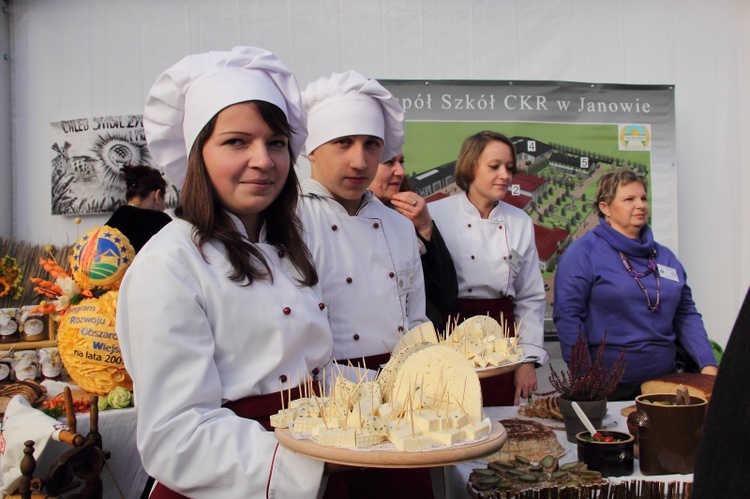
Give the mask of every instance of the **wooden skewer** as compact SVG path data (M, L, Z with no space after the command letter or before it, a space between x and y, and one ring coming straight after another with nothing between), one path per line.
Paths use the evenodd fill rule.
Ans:
M475 424L473 420L469 414L463 407L463 406L459 400L454 396L456 395L451 394L461 410L464 412L472 425L474 425Z
M318 406L318 410L321 415L321 419L323 420L325 428L329 430L329 427L325 417L324 408L321 407L320 402L316 396L315 399Z

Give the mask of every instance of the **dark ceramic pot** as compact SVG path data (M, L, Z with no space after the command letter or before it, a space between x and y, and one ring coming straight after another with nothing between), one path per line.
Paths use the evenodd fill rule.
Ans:
M588 469L601 472L603 477L616 476L628 476L633 473L634 465L634 447L635 437L627 433L601 430L602 436L613 436L617 442L598 442L584 440L590 435L588 431L579 432L576 437L578 460L587 464Z
M560 411L563 417L567 440L571 443L576 443L576 435L586 429L580 420L572 406L573 401L561 398L560 397L559 402ZM601 427L602 421L607 412L607 401L604 399L595 401L577 401L578 404L589 419L595 428Z
M659 405L675 401L675 394L649 394L636 397L637 410L628 416L628 421L631 426L636 428L636 435L639 448L639 463L641 472L645 475L674 474L686 474L693 473L697 448L701 438L707 410L707 400L694 396L690 396L690 403L686 405Z

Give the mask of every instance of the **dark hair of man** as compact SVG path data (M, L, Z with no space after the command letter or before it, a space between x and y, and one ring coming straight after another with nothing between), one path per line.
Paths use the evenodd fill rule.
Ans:
M203 245L214 239L224 244L232 269L228 276L230 280L249 285L256 279L273 281L273 273L262 252L236 229L234 224L217 197L211 184L202 155L203 147L213 132L217 118L215 115L204 127L198 136L189 155L187 173L180 197L180 204L175 210L175 215L194 225L194 239L204 258ZM267 241L288 255L292 263L301 275L300 284L310 287L318 282L318 277L312 262L311 256L301 236L301 223L296 215L296 207L298 199L298 179L295 171L291 148L289 148L290 160L289 174L280 194L262 213L266 226ZM294 133L282 111L274 105L263 101L247 101L254 105L265 122L274 132L289 137Z
M505 135L492 131L482 131L469 137L464 141L456 163L455 176L455 182L464 192L468 192L470 186L474 179L478 160L486 147L490 142L495 141L501 142L508 145L512 153L514 162L510 172L513 174L517 173L517 167L515 161L515 150L513 144Z
M127 165L121 168L122 176L126 184L126 200L130 201L135 198L144 199L153 192L160 190L165 196L167 184L161 172L147 165Z

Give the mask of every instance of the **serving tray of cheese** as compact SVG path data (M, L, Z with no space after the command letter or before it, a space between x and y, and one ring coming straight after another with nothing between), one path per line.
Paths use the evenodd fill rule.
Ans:
M323 445L314 440L296 437L289 428L275 430L277 438L282 445L298 453L327 462L360 467L395 468L408 468L442 466L475 459L492 454L502 447L506 439L506 432L501 424L492 421L487 437L471 442L466 442L448 446L434 446L427 450L399 450L387 441L383 441L379 444L370 448L350 447L338 447ZM419 435L410 439L415 445L423 445L417 442L425 437ZM355 437L353 431L350 437L352 443L361 441L359 436Z
M523 362L524 357L522 348L519 344L520 335L511 337L507 323L501 319L502 324L490 316L474 316L458 324L452 325L444 335L437 332L431 322L421 324L402 335L392 352L392 356L396 355L403 349L413 344L429 343L445 345L457 351L467 358L474 367L480 379L497 376L515 371ZM516 330L520 330L520 325L516 325Z
M419 467L440 466L481 457L497 452L505 443L506 433L502 425L485 417L482 408L481 390L477 373L469 360L451 347L430 343L420 343L407 346L394 355L374 380L351 381L342 376L337 377L328 392L297 399L270 418L280 444L296 452L329 462L362 467Z

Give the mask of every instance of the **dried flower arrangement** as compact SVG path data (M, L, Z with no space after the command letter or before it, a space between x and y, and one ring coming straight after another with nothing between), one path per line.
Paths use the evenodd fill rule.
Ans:
M19 298L23 291L21 284L23 275L16 259L6 254L0 261L0 297L4 297L8 296L14 298Z
M623 377L625 369L625 349L609 370L603 360L606 343L606 332L599 346L596 356L592 362L589 352L588 340L580 329L578 338L571 350L568 372L557 373L552 366L549 381L562 398L573 401L590 401L606 399L615 389Z

